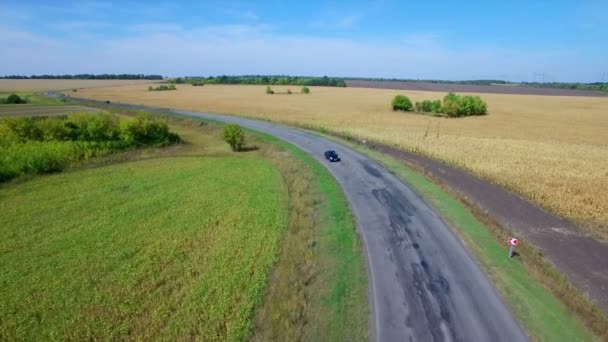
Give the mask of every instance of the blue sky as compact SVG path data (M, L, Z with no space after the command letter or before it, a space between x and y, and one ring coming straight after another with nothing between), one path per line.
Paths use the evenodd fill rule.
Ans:
M530 81L544 79L548 81L608 81L608 1L343 1L301 1L235 2L230 1L116 2L24 1L0 4L0 74L153 73L169 76L196 75L280 74L445 79L475 79L486 78Z

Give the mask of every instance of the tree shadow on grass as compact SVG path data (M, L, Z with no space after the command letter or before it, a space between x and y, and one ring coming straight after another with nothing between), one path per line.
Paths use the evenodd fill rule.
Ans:
M239 152L248 152L255 151L259 150L259 147L255 145L250 145L252 146L245 146L240 149Z

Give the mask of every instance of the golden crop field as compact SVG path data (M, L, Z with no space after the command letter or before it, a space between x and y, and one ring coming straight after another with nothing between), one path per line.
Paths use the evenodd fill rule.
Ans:
M0 92L33 91L57 90L61 90L77 88L87 88L103 86L114 86L150 83L150 80L71 80L49 79L0 79Z
M410 150L416 150L456 164L508 188L566 218L573 220L598 237L608 238L608 98L489 94L479 94L488 104L490 115L457 119L439 118L392 111L389 103L395 94L405 94L414 101L441 98L445 93L379 89L312 87L309 95L298 94L299 86L273 86L275 92L295 91L292 95L282 94L266 95L265 86L219 85L198 87L179 85L176 91L147 91L144 85L132 86L86 89L79 92L78 96L97 99L211 112L242 115L294 124L308 124L375 140Z

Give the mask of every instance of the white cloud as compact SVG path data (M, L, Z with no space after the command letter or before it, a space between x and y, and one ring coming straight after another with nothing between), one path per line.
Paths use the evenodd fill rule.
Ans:
M608 69L607 62L588 54L569 51L520 51L497 48L482 48L468 47L457 49L444 44L440 36L426 33L410 33L384 40L323 38L310 36L280 35L269 25L224 25L187 29L177 24L164 23L130 26L131 35L121 38L102 38L62 41L24 31L12 30L0 27L0 39L5 47L0 55L0 74L127 73L159 73L171 76L188 75L249 74L275 74L418 78L459 79L475 78L479 75L504 75L513 80L531 79L534 72L544 72L554 75L559 81L580 80L593 81L598 69Z

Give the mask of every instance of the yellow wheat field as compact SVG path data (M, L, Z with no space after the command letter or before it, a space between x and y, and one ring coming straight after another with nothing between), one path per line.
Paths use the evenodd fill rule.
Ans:
M377 89L312 87L309 95L265 94L265 86L213 86L195 87L180 84L177 91L149 92L144 85L86 89L77 95L97 99L221 113L244 115L289 123L305 123L376 140L407 149L415 149L456 164L508 188L564 217L583 225L586 230L599 237L608 238L608 98L485 94L478 94L488 103L490 115L457 119L437 118L391 111L389 104L395 94L407 94L413 101L440 98L444 93ZM300 91L298 86L274 86L275 92Z

